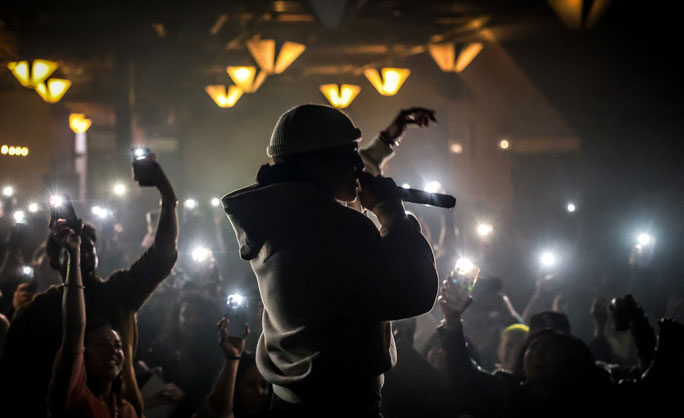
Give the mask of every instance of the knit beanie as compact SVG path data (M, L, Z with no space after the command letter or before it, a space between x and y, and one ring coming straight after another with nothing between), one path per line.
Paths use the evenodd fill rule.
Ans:
M357 142L361 137L361 133L346 114L339 110L329 106L309 104L305 104L293 108L281 115L274 128L267 151L268 157L282 156L329 148Z

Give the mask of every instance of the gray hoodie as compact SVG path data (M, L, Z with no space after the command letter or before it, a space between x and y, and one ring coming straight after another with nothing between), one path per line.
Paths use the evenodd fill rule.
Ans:
M264 307L263 330L257 348L257 365L264 378L274 385L274 392L284 400L295 403L313 403L327 397L340 395L355 396L374 387L377 394L382 375L396 363L396 352L389 321L418 315L430 310L435 300L438 284L431 247L421 233L417 220L400 212L383 209L383 202L376 209L383 233L364 215L340 204L330 195L305 182L287 182L262 187L255 185L235 192L223 198L223 205L236 234L242 258L250 262L255 273Z

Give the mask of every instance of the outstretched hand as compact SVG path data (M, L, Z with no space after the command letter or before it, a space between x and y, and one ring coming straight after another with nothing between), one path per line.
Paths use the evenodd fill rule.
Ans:
M403 134L408 126L413 125L420 127L427 127L431 121L436 123L435 110L417 107L407 109L401 110L392 122L381 134L386 140L393 141L397 141Z
M597 293L593 293L593 300L590 312L597 326L601 327L605 326L609 316L609 304L606 298L599 296Z
M54 235L59 241L63 243L70 256L78 255L80 251L81 239L80 235L67 225L67 221L64 219L58 219L51 228Z
M241 338L239 337L228 336L227 333L229 321L228 318L224 317L216 324L219 331L219 344L227 358L233 359L241 356L245 349L246 339L250 331L249 326L245 324L245 336Z

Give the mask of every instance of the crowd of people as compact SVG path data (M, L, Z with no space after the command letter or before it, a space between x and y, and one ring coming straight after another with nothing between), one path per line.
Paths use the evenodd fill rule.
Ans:
M185 237L199 233L190 214L178 221L176 192L154 155L133 161L135 179L141 184L157 188L161 207L147 214L148 228L137 259L128 266L118 227L108 227L101 239L93 225L80 219L68 200L19 224L10 217L13 196L4 199L0 226L0 417L322 417L402 417L436 404L433 415L459 417L597 416L602 415L677 416L678 395L684 394L684 331L681 299L673 301L672 316L653 323L632 295L595 295L586 308L594 323L592 339L583 341L572 327L560 295L552 295L547 278L541 278L527 306L516 308L506 296L501 279L477 276L477 271L447 270L434 260L437 246L422 233L428 226L404 209L397 184L381 174L409 126L427 127L437 120L433 111L420 108L405 109L362 150L357 146L362 134L345 114L328 106L300 105L283 114L276 124L267 153L272 161L258 169L255 184L225 196L221 203L237 241L233 250L251 265L254 294L235 295L235 280L221 273L223 253L189 256ZM112 272L105 280L98 271Z

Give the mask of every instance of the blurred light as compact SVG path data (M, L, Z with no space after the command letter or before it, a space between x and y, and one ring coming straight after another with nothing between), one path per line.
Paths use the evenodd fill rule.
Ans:
M263 83L267 76L266 72L262 71L257 74L257 69L253 66L227 66L226 71L236 86L240 88L246 93L255 93Z
M127 189L125 185L121 183L116 183L113 187L113 189L112 190L115 195L120 197L126 194Z
M364 72L364 74L371 83L381 95L387 96L391 96L395 95L403 84L410 73L410 69L400 68L382 68L381 72L382 74L382 78L376 68L367 68Z
M14 192L14 188L11 186L5 186L2 192L4 196L9 197L13 196Z
M50 103L55 103L59 101L64 95L71 85L71 81L62 79L51 78L44 83L40 83L35 86L36 91L45 102Z
M22 275L27 278L32 279L34 276L34 269L30 266L22 266L20 270Z
M220 204L220 199L215 197L216 198L212 198L210 202L213 207L218 207Z
M342 84L339 88L337 84L326 84L320 86L320 90L333 107L340 109L348 107L351 103L361 91L361 87L356 85Z
M40 210L39 204L33 202L29 204L28 207L29 212L34 213L38 212L38 210Z
M213 255L211 250L207 248L203 247L197 247L192 251L191 255L193 260L196 262L200 263L205 261L209 259Z
M592 0L590 3L583 0L546 0L551 7L561 19L565 25L573 29L584 29L593 27L603 15L613 0Z
M84 133L88 130L91 125L92 121L89 119L85 118L85 115L81 113L72 113L69 117L69 126L73 132L79 134Z
M233 85L229 86L227 93L225 85L212 85L206 87L205 90L219 107L226 108L233 107L237 102L244 92L241 88Z
M147 150L142 147L135 147L133 150L133 155L135 160L138 160L146 158Z
M470 64L483 48L483 44L479 42L472 42L462 48L457 58L456 55L456 47L454 43L450 43L432 44L428 45L428 51L441 70L444 72L462 72Z
M637 237L637 242L643 246L647 246L651 244L654 240L652 236L646 233L640 233Z
M476 229L479 236L484 238L491 234L493 231L493 227L491 224L485 223L482 223L478 224Z
M14 212L13 215L14 222L18 224L25 223L25 214L22 210L18 210Z
M461 154L463 151L463 146L459 143L454 143L450 145L449 149L451 153L456 154Z
M510 141L509 140L504 138L500 140L498 145L500 149L505 150L509 149L510 145Z
M19 156L27 156L29 153L29 149L28 147L16 146L2 145L0 148L0 152L2 155Z
M187 209L193 209L197 207L197 201L193 199L188 199L184 201L184 207Z
M424 187L424 191L431 193L435 193L439 191L442 187L441 183L437 181L431 181L427 183L426 183Z
M56 208L61 206L64 204L64 200L62 196L58 194L54 194L49 196L48 200L51 207Z
M471 259L464 257L462 257L457 260L455 267L456 272L463 275L467 275L472 272L475 268L475 266Z
M98 206L94 206L91 208L91 212L96 216L102 219L106 218L113 213L108 209Z
M572 213L576 211L576 205L573 203L568 203L566 208L569 213Z
M237 307L241 306L243 303L245 298L241 295L237 294L232 294L227 296L227 305L234 308Z
M483 44L479 42L473 42L464 47L459 54L454 67L454 71L459 73L463 71L474 59L481 51L483 48Z
M271 39L267 40L252 39L246 43L248 50L261 69L268 74L279 74L285 71L306 49L306 45L288 41L284 42L281 47L277 57L275 56L276 46L276 41Z
M403 185L402 183L402 188L406 189L410 189L411 188L410 184L406 183L404 183Z
M556 264L557 260L555 255L553 253L549 252L543 252L540 256L540 262L543 267L550 267Z
M41 59L35 59L32 64L30 76L28 61L10 62L7 66L23 87L31 88L45 81L58 67L58 63L52 61Z

